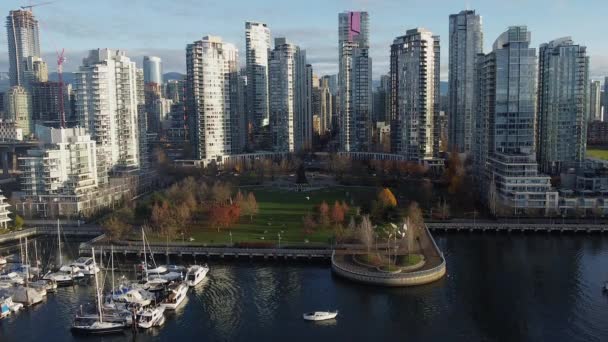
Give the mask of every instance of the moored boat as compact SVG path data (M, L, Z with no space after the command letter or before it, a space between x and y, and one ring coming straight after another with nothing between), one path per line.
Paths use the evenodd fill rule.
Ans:
M20 276L17 272L11 272L4 274L0 275L0 282L13 284L14 285L23 285L24 283L24 278Z
M137 315L137 323L140 328L148 329L154 327L162 326L165 322L164 311L164 307L159 306L153 307L140 310Z
M173 285L169 288L169 295L161 302L161 306L168 310L175 310L183 303L187 296L188 289L188 285L181 281L180 283Z
M93 258L87 257L80 257L80 258L68 265L74 268L79 272L86 276L91 276L97 274L100 270L100 268L94 263Z
M126 327L126 322L120 322L102 321L98 320L98 317L76 317L72 325L71 329L74 333L93 334L101 335L102 334L109 334L122 333Z
M186 278L187 285L192 287L197 285L201 283L204 279L209 271L209 267L206 265L201 266L199 265L194 265L190 267L189 267L185 278Z

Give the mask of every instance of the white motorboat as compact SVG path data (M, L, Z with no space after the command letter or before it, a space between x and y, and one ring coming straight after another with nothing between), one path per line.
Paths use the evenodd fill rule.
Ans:
M93 258L87 257L81 257L76 260L77 261L72 262L69 266L72 266L73 268L77 268L79 272L86 276L91 276L97 274L100 270L100 268L94 263Z
M334 319L338 315L338 311L331 312L325 311L314 311L316 312L312 312L304 313L303 316L304 320L313 321L320 321Z
M142 309L137 315L137 321L140 328L148 329L154 327L162 326L165 322L164 311L164 307L158 306L158 307Z
M118 289L113 291L113 292L110 296L111 301L115 301L120 303L137 304L143 307L150 305L155 299L154 295L145 290L138 288L133 288L119 287Z
M0 256L0 267L6 265L8 261L7 261L6 257L4 257Z
M168 310L175 310L183 303L187 296L189 286L184 282L182 282L169 288L169 295L162 301L161 306Z
M201 283L204 279L210 268L206 265L202 266L198 265L194 265L190 267L189 266L186 276L186 281L188 285L192 287L197 285Z
M48 280L56 282L58 286L68 286L73 284L75 280L83 278L84 274L81 273L78 268L69 266L62 266L58 272L48 273L43 277L43 280Z
M0 275L0 282L13 284L14 285L23 285L24 283L24 278L20 276L17 272L8 272L10 273Z
M174 281L182 279L182 274L177 272L170 271L170 270L163 266L160 266L153 269L145 269L144 271L148 280L155 279L163 279L167 281Z

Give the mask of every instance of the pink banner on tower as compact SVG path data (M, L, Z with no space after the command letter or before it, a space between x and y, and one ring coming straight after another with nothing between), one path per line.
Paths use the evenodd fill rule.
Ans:
M349 40L351 41L360 34L361 30L361 12L351 12L350 15L350 23L349 36Z

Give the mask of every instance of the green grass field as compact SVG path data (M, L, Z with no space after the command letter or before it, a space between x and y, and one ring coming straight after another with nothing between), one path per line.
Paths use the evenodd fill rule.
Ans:
M253 189L243 188L242 191L253 191L257 200L260 209L258 215L254 216L251 222L249 217L242 216L238 224L231 227L218 231L204 222L193 224L191 236L196 240L192 243L201 244L223 244L230 243L230 231L232 235L232 243L252 242L263 243L278 243L278 234L281 233L281 244L306 244L306 239L310 245L329 243L334 234L330 228L317 228L311 235L305 235L303 227L303 217L308 213L314 213L314 207L325 200L331 208L336 200L345 202L352 208L368 202L376 197L378 189L370 188L334 187L317 191L305 192L298 192L257 188Z
M599 159L608 160L608 149L588 149L586 155L588 157Z

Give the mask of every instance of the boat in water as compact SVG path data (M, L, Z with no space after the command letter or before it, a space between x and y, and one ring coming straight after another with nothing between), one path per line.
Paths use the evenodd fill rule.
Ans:
M160 266L152 269L145 269L144 271L146 275L146 279L149 280L158 279L162 279L168 281L176 281L182 279L182 274L177 272L171 271L164 266Z
M43 301L43 295L38 291L32 288L21 286L17 286L10 288L0 289L0 297L11 297L14 302L20 303L26 306L31 306L39 303Z
M109 334L122 333L125 328L127 327L126 320L121 321L117 320L105 321L104 318L102 302L102 293L100 289L97 275L95 273L95 288L98 313L96 316L76 316L71 327L72 332L77 333L89 334L96 335ZM95 261L95 254L94 249L92 249L93 261L92 266L97 268Z
M334 319L338 315L338 311L337 310L332 312L326 311L318 311L305 313L303 314L303 318L304 320L313 321L320 321Z
M23 308L23 304L19 303L14 303L12 299L12 297L0 297L0 318L4 318L8 316L13 313L17 313L19 311Z
M80 257L69 265L70 266L77 269L77 270L85 276L91 276L97 274L100 270L100 268L94 263L93 258L87 257Z
M76 317L72 325L71 330L75 333L90 334L94 334L98 335L107 334L123 333L126 326L126 322L116 322L99 320L97 315L92 317Z
M132 304L136 304L144 307L152 304L156 297L144 289L138 288L133 288L122 286L117 289L113 290L111 295L109 297L109 301L114 302Z
M80 272L78 268L70 266L63 266L56 272L50 272L45 275L42 279L56 282L57 286L70 286L80 279L84 278L84 274Z
M187 296L188 289L189 289L188 285L184 282L179 282L181 283L174 284L169 287L169 293L167 297L161 302L161 306L168 310L176 310L183 303Z
M144 309L140 310L137 314L137 323L139 328L148 329L154 327L158 327L163 325L165 321L164 311L164 307L160 306L155 307L151 307Z
M192 287L197 285L201 283L204 279L209 271L209 267L206 265L201 266L199 265L194 265L190 267L189 267L185 278L186 278L187 285Z
M11 272L4 274L0 275L0 282L15 285L23 285L24 283L24 278L21 276L16 272Z
M52 280L47 280L41 279L36 281L28 283L30 284L28 285L33 288L42 290L43 289L48 293L52 293L56 292L58 285L57 287L57 282L56 282Z

